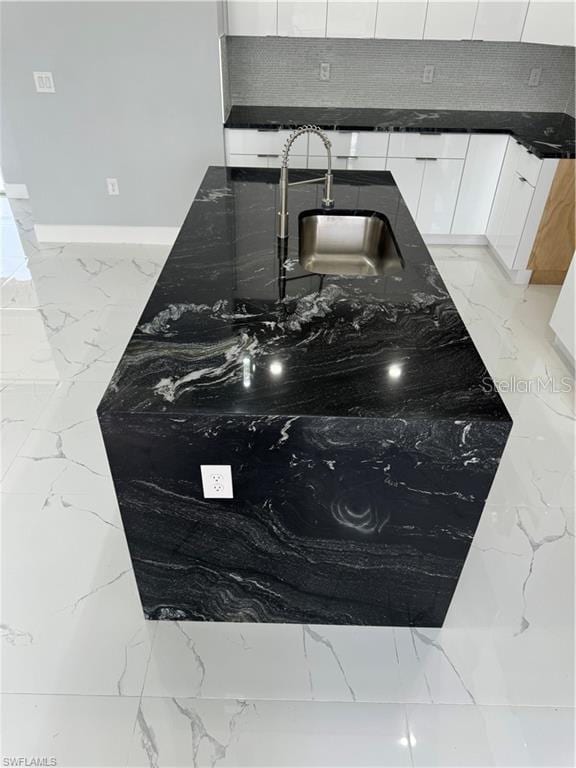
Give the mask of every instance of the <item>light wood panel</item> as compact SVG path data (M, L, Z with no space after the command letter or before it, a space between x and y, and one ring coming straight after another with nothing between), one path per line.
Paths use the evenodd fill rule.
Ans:
M534 271L530 282L544 284L561 284L569 267L576 246L575 225L575 173L576 161L569 159L559 161L559 162L529 260L528 268Z

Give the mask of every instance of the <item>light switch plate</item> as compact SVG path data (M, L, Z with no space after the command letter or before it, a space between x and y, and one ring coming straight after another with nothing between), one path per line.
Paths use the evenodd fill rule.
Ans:
M200 465L204 498L233 498L233 490L231 469L231 465Z
M33 74L35 86L38 93L55 93L55 86L52 72L35 72Z

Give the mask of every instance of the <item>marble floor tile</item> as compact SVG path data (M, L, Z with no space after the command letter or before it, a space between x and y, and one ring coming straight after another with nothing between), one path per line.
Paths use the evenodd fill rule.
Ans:
M55 765L59 768L123 768L126 764L138 708L138 699L100 696L81 696L19 695L3 696L2 707L2 759L7 760L28 759L28 765L33 765L32 759L47 761L36 765Z
M565 709L530 707L523 708L507 707L441 706L407 705L407 712L412 755L415 768L449 767L462 768L506 768L514 766L518 768L537 768L569 767L574 765L574 728L573 711Z
M41 413L47 405L56 389L56 382L31 381L33 382L18 382L0 383L0 477L4 475L35 424Z
M330 766L393 766L399 768L411 765L404 706L386 705L289 702L142 698L128 766L154 766L161 768L224 766L257 768Z
M5 584L18 584L18 589L4 590L1 612L2 638L2 691L12 693L88 694L138 696L142 690L154 626L144 621L125 539L113 494L63 494L52 492L48 494L2 494L2 574Z

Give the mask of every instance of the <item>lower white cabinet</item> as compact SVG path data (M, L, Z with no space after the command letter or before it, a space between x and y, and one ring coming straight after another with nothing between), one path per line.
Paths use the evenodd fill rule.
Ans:
M557 160L540 160L513 139L509 138L505 155L486 231L488 241L492 249L507 268L519 273L527 269L530 254L557 165Z
M450 232L455 209L464 162L462 159L389 158L386 167L391 171L405 201L421 232L425 234L446 234Z
M420 231L425 234L442 234L450 232L455 209L464 162L460 159L440 159L434 160L429 159L418 161L425 166L416 222Z
M413 218L416 220L424 172L424 162L416 160L415 158L388 158L386 167L393 175L395 181Z
M509 187L509 194L504 209L501 228L497 236L497 250L502 260L508 268L513 269L516 256L534 193L534 188L528 183L526 179L514 171Z
M470 138L451 231L455 235L482 235L486 233L488 221L508 141L508 136L500 134L483 135L474 133Z

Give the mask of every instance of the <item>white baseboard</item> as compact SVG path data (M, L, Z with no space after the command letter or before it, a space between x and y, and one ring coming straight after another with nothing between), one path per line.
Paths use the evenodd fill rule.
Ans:
M504 274L513 284L524 285L529 284L532 274L532 270L522 269L510 269L502 260L498 253L488 241L488 249L494 261Z
M553 345L556 351L568 368L572 377L574 378L576 371L576 361L568 349L558 336L554 335Z
M464 235L442 234L423 234L422 237L427 245L463 246L468 245L486 245L487 243L486 235Z
M179 231L178 227L119 226L95 225L47 225L37 224L34 228L37 240L41 243L53 242L62 243L68 243L125 244L164 245L173 245Z
M29 199L29 195L28 190L25 184L20 184L4 182L4 189L6 197L10 199Z

